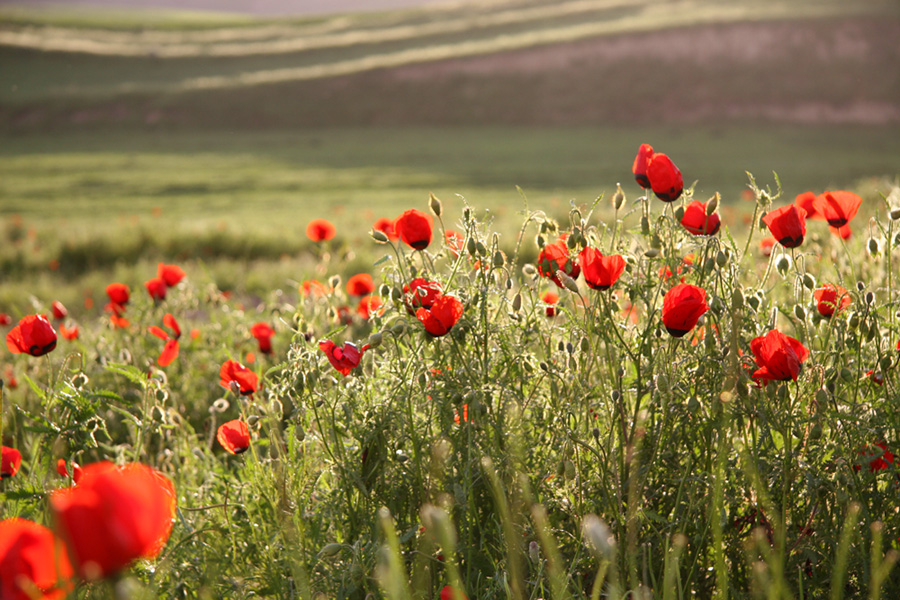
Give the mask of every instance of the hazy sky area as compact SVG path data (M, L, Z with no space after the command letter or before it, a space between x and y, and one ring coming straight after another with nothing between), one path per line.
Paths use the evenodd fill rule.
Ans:
M175 8L189 10L204 10L231 13L251 14L261 16L273 16L338 13L356 11L376 11L444 3L448 3L448 0L67 0L63 2L59 0L0 0L0 5L17 5L76 6L149 9L154 8ZM450 0L452 4L460 1Z

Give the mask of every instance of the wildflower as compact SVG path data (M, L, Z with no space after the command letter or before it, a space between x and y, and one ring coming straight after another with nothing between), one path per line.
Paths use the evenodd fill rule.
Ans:
M110 300L106 307L107 311L112 313L116 316L121 316L130 298L130 292L129 287L121 283L113 283L106 287L106 292Z
M251 439L248 425L240 419L235 419L222 424L217 431L217 440L227 452L234 455L244 453L249 447Z
M458 257L465 247L465 236L456 231L448 228L445 232L445 243L449 251L454 257Z
M6 339L8 349L13 353L25 353L36 357L44 355L50 352L57 346L57 334L45 315L29 315L22 318L17 325L8 332Z
M179 283L186 275L184 271L179 266L166 264L162 263L158 263L157 274L157 278L162 280L167 287L173 287Z
M66 308L61 302L57 300L52 302L51 307L52 312L54 319L59 320L65 319L68 315L68 312Z
M80 481L83 475L83 468L77 463L73 463L72 481L77 485ZM67 477L69 476L66 459L60 457L57 462L57 471L60 476Z
M816 197L816 208L817 212L821 213L830 226L839 229L847 225L855 216L861 204L862 200L857 194L847 191L827 191Z
M813 294L817 309L820 315L829 319L835 313L848 307L851 303L851 298L847 290L839 286L831 284L827 284L822 287L815 290Z
M423 308L430 309L435 301L444 293L441 284L435 281L430 281L422 277L413 279L410 283L403 286L404 295L403 300L409 314L413 315L418 308Z
M89 580L110 576L123 569L136 559L156 557L168 541L176 511L176 495L171 481L153 468L139 463L133 463L118 467L109 462L104 461L85 466L78 486L59 489L50 494L50 505L61 535L67 543L76 568L81 576Z
M402 241L411 247L417 250L423 250L428 247L432 239L432 220L430 216L422 212L415 209L409 209L402 214L395 222L395 228L397 233Z
M806 219L825 220L824 216L817 211L816 206L816 201L817 195L810 191L808 191L796 196L793 204L806 211Z
M545 312L547 317L553 317L556 315L557 307L556 306L559 300L559 296L555 292L549 291L542 296L542 300L546 305Z
M706 302L706 291L702 288L689 284L679 284L668 291L663 300L662 319L667 331L674 337L679 338L683 336L693 329L700 317L708 311L709 307Z
M173 331L173 335L169 336L167 332L161 328L156 326L152 326L148 328L149 332L159 338L166 342L163 350L157 362L160 367L166 367L179 355L179 339L181 335L181 331L179 325L172 314L166 313L163 319L164 325Z
M61 540L56 537L51 530L39 524L19 518L10 518L0 522L0 597L4 600L18 600L53 599L63 598L72 586L69 580L74 572Z
M452 296L442 296L435 301L430 309L420 308L416 311L416 317L424 326L426 331L431 335L435 337L446 335L462 316L463 312L463 306L460 300Z
M579 262L584 274L585 282L594 290L606 290L615 284L625 269L625 261L622 256L618 255L603 256L599 250L586 246L579 254Z
M0 313L0 326L7 326L11 324L12 323L12 319L9 314L5 313Z
M22 460L20 452L16 449L4 446L0 446L0 480L15 476L19 469Z
M250 332L253 337L257 339L260 351L264 354L272 354L272 338L276 331L267 323L263 322L259 322L252 325Z
M795 248L802 244L806 231L806 212L792 204L774 210L768 213L763 219L776 241L786 248Z
M350 342L345 342L344 346L337 346L332 340L324 340L319 343L319 347L325 354L329 361L335 369L346 377L352 370L358 366L361 359L368 346L363 346L362 350L357 349L356 345Z
M760 248L764 256L768 257L771 256L772 248L775 243L775 239L771 237L765 237L760 242Z
M850 238L852 234L852 230L848 223L840 227L829 226L829 230L832 234L841 238L845 240Z
M72 327L68 327L64 324L60 324L60 335L67 340L72 341L78 338L80 333L79 329L77 325L73 325Z
M539 254L537 264L538 270L541 275L549 278L559 287L563 287L562 283L556 275L557 271L562 271L568 275L573 279L577 279L581 272L581 268L575 259L570 258L567 245L564 240L560 240L555 243L545 245Z
M232 360L228 360L220 367L220 385L230 390L233 382L238 389L241 395L251 395L257 391L258 383L258 376L252 371L237 361Z
M359 273L349 278L346 285L347 293L352 296L364 296L373 292L375 288L375 284L371 275L367 273Z
M882 374L871 369L866 372L864 376L866 377L875 384L881 386L884 382L884 378Z
M299 289L300 293L304 296L308 296L312 295L319 296L326 296L329 292L328 288L322 283L317 280L304 280Z
M385 217L381 217L374 223L373 230L374 230L383 232L391 241L395 241L399 239L399 236L396 231L394 221Z
M652 147L648 144L641 144L638 153L635 158L632 169L635 179L639 186L645 189L651 187L647 174L648 165L654 153Z
M809 357L809 351L798 340L783 334L777 330L771 330L766 335L753 339L750 346L755 358L758 369L751 374L754 379L784 381L797 379L803 362Z
M665 202L672 202L676 200L681 196L683 189L683 180L681 172L674 164L668 156L662 153L654 153L647 167L647 176L650 182L650 186L658 198Z
M376 295L368 295L361 298L357 308L357 312L364 320L368 320L373 315L377 313L382 306L382 300Z
M448 585L443 587L440 593L440 600L468 600L468 599L464 592L453 587Z
M888 469L888 466L894 462L894 455L889 451L885 442L881 441L863 449L858 452L868 464L868 470L873 473L877 471ZM853 466L856 471L861 470L861 465L857 464Z
M714 235L719 231L720 225L720 218L717 212L707 215L707 204L696 200L690 203L687 207L681 221L682 226L689 232L695 235Z
M151 299L157 302L165 299L167 291L167 287L165 281L158 277L145 281L145 287Z
M314 242L326 241L331 239L336 235L336 230L333 224L327 220L323 219L314 219L308 223L306 230L306 234L308 238Z

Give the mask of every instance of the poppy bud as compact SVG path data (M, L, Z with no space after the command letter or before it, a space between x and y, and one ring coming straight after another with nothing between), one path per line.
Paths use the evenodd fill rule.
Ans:
M576 476L576 468L574 462L570 460L566 460L564 463L564 475L567 480L574 480Z
M648 258L655 258L659 256L660 252L661 251L657 248L651 248L644 252L644 256Z
M717 253L715 260L717 265L720 267L724 267L727 263L728 257L727 253L720 249Z
M476 247L477 254L480 256L485 256L487 253L487 249L485 245L480 241L477 241L475 245Z
M794 305L794 314L798 320L804 321L806 316L806 312L803 306L799 305Z
M497 268L502 268L505 262L505 258L502 252L498 250L494 253L493 262L493 266Z
M858 281L857 284L857 290L861 292L865 290L866 286L865 282L861 281Z
M710 257L704 262L703 269L706 273L711 273L714 271L716 264L716 258Z
M518 312L521 308L522 301L521 294L517 293L513 299L512 303L512 307L513 311Z
M392 335L396 337L400 336L405 332L407 324L404 320L400 320L393 325L390 330Z
M641 230L642 234L646 236L650 234L650 225L648 217L644 214L641 218Z
M890 219L895 221L900 220L900 208L894 208L890 210L889 215Z
M367 341L367 345L372 349L376 348L382 344L383 340L383 334L380 332L373 332L369 337Z
M865 300L866 304L871 305L874 303L875 299L874 293L870 291L865 294Z
M860 323L860 318L857 312L851 312L848 317L847 323L849 328L854 329L858 327Z
M816 281L814 277L809 273L805 273L803 277L803 284L807 289L812 290L816 288Z
M429 205L430 209L435 216L440 217L442 213L442 205L440 200L432 193L430 193L429 200Z
M375 229L370 232L371 237L378 243L389 243L389 238L385 233L380 230Z
M889 356L885 356L880 360L879 365L882 370L886 370L890 368L892 363L892 359Z
M659 235L657 234L653 234L653 235L650 242L651 248L660 249L662 248L662 241Z
M742 291L739 287L735 287L732 294L732 310L739 310L743 308L745 299Z
M574 279L567 274L561 270L557 270L556 275L565 288L575 293L579 292L577 284Z
M714 195L707 203L706 206L706 212L707 216L711 216L715 212L718 207L720 200L720 194L716 191Z
M758 296L754 294L746 298L747 303L754 311L758 311L761 304L761 300Z
M680 206L675 209L674 218L679 222L683 221L685 213L685 208L682 206Z
M527 263L522 267L523 274L529 277L533 277L537 275L537 269L533 264Z
M661 374L657 377L656 386L659 391L664 393L669 391L669 383L668 379L665 375Z
M595 440L599 440L600 434L600 432L599 428L595 427L594 426L591 433Z
M477 251L477 245L474 237L469 237L467 244L467 251L469 255L474 257Z
M325 558L334 556L342 549L343 545L339 543L329 543L320 550L318 557L321 558Z
M777 260L775 265L778 272L783 276L785 276L791 267L792 262L790 258L786 255L781 255Z
M590 343L587 337L582 337L580 341L580 346L581 352L586 353L590 352Z
M303 442L305 439L306 435L305 431L303 427L299 425L298 424L295 428L295 437L298 441Z
M613 196L612 201L615 210L621 210L625 203L626 199L624 192L620 184L617 182L617 190Z
M874 238L869 238L867 242L867 250L871 256L877 256L880 251L880 243L878 239Z

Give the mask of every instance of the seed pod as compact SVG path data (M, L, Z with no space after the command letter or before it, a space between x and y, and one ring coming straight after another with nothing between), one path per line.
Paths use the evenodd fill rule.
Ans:
M720 202L720 194L717 192L715 192L713 197L707 202L706 209L706 215L711 216L717 209Z
M641 216L641 233L646 236L650 234L650 226L649 219L645 216Z
M740 287L736 286L733 291L732 298L732 310L740 310L744 305L745 300L743 292Z
M727 264L728 256L726 252L719 250L716 255L716 263L719 267L723 267Z
M476 246L476 250L479 256L485 256L487 253L487 249L485 245L480 241L477 241L475 245Z
M432 193L430 193L429 200L429 205L430 209L435 216L440 217L442 213L442 205L440 200Z
M790 269L792 264L791 258L786 255L782 255L777 258L775 265L777 270L784 277Z
M469 255L474 257L477 252L477 244L474 237L469 237L467 241L467 251Z
M802 280L804 287L810 290L814 290L816 287L816 280L810 273L805 273Z
M514 297L512 303L512 307L513 311L518 312L521 308L522 300L521 293L517 293Z
M794 316L801 321L805 321L806 316L806 312L805 308L801 305L798 304L794 306Z
M615 210L621 210L624 205L626 201L626 197L622 188L620 184L617 183L617 190L613 196L612 201Z
M889 215L890 219L895 221L900 220L900 208L894 208L890 210Z
M378 243L388 243L389 239L387 235L383 232L379 230L372 230L370 233L371 237Z

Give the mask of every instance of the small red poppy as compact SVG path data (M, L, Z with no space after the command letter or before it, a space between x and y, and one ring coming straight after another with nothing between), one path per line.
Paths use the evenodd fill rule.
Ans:
M158 277L145 281L145 287L152 300L157 301L161 301L165 299L167 291L167 286L164 280Z
M549 291L542 296L542 301L547 305L545 308L545 313L547 317L552 317L556 315L557 310L556 306L559 300L559 296L555 292Z
M821 288L814 290L813 295L819 314L829 319L834 313L844 309L850 305L852 301L851 297L847 290L839 286L832 284L826 284Z
M0 326L7 326L11 324L12 323L12 319L9 314L5 313L0 313Z
M754 355L758 368L752 375L753 379L764 380L776 380L780 381L797 380L802 364L809 356L809 351L797 340L773 329L764 336L758 337L751 341L751 350Z
M810 191L795 196L794 204L799 208L801 208L806 211L806 219L825 220L824 216L819 213L816 208L816 194Z
M680 171L671 160L668 156L662 153L654 153L647 167L647 176L650 182L650 187L659 199L665 202L672 202L676 200L681 196L683 189L683 179Z
M161 279L167 287L173 287L179 283L186 275L184 271L179 266L166 264L162 263L158 263L157 278Z
M403 288L404 296L404 303L409 314L413 315L418 308L423 308L430 309L434 302L444 293L441 284L435 281L430 281L424 278L419 277L412 280L409 284L405 284Z
M463 305L460 300L452 296L445 296L440 297L435 301L430 309L423 308L419 308L416 313L416 318L423 323L426 331L431 335L435 337L439 337L448 333L452 327L456 324L463 314Z
M306 230L306 234L308 238L314 242L326 241L335 237L336 229L332 223L325 219L314 219L308 223Z
M179 353L179 339L181 335L180 327L172 314L166 313L163 320L164 325L173 331L172 337L164 330L156 326L152 326L148 328L149 332L162 340L166 341L164 348L157 362L161 367L165 367L172 363Z
M774 238L770 237L765 237L760 242L760 248L764 256L768 257L771 256L772 248L776 242Z
M791 204L774 210L766 214L763 220L777 242L786 248L795 248L802 244L806 231L806 214L803 209Z
M882 441L874 444L863 449L859 453L868 464L868 470L873 473L877 471L888 469L890 464L894 463L894 456L888 449L886 443ZM857 464L853 466L856 471L861 470L861 465Z
M674 337L678 338L682 337L695 327L700 317L708 311L709 307L706 302L706 292L703 288L689 284L681 284L674 287L667 292L663 300L662 319L667 331Z
M57 471L60 476L67 477L69 476L66 459L60 457L57 462ZM73 469L72 480L77 485L80 481L83 475L83 468L77 463L73 463Z
M112 313L116 316L121 316L130 298L130 290L125 284L119 283L114 283L107 286L106 291L110 301L105 307L107 311Z
M648 144L641 144L638 152L633 163L632 170L636 181L640 187L646 189L651 187L650 181L647 175L648 165L654 153L652 146Z
M65 306L59 301L52 301L51 307L54 319L59 320L65 319L68 315L68 312Z
M682 226L689 232L695 235L714 235L719 231L720 225L720 218L717 212L707 216L707 204L694 199L686 208L681 221Z
M373 292L375 288L374 280L370 274L366 273L359 273L349 278L346 285L347 293L352 296L364 296Z
M881 386L884 382L884 378L882 374L871 369L865 373L865 377L866 377L875 384Z
M346 377L353 369L357 367L364 353L369 346L363 346L362 350L357 349L356 345L350 342L345 342L343 346L337 346L332 340L324 340L319 343L319 347L325 354L329 361L335 369Z
M73 325L72 327L68 327L64 324L60 324L60 335L67 340L72 341L78 338L80 333L79 329L77 325Z
M399 237L395 229L394 221L386 217L378 218L373 226L373 229L384 233L390 240L395 241L399 239Z
M51 530L39 524L19 518L10 518L0 522L0 598L6 600L63 599L72 587L70 579L73 574L73 569L61 540L55 536Z
M301 284L299 290L302 294L302 295L307 297L311 295L316 296L324 296L329 293L329 289L324 284L317 280L304 280Z
M606 290L615 284L624 271L626 266L624 258L618 255L603 256L599 250L586 246L579 254L579 261L584 275L585 281L593 290Z
M816 211L823 215L830 226L837 228L845 227L855 216L862 202L861 197L854 193L847 191L827 191L816 197Z
M382 306L382 300L377 295L368 295L361 298L358 306L357 307L357 312L364 320L368 320L372 316L378 313L379 310Z
M417 250L423 250L430 245L432 238L433 223L430 216L416 209L409 209L402 214L395 222L395 229L401 240L411 247Z
M227 389L231 389L231 384L235 383L239 388L240 395L251 395L257 391L258 383L258 376L252 371L237 361L232 360L228 360L220 367L220 385Z
M50 495L50 505L60 533L68 545L71 557L80 575L88 581L114 575L138 558L156 558L169 539L176 511L176 497L174 487L169 479L151 467L136 462L120 467L105 461L85 466L81 480L77 486L58 489Z
M14 476L18 471L22 460L20 452L16 449L10 447L2 446L0 450L0 479L5 479Z
M22 318L17 325L8 332L6 339L8 349L13 353L23 353L37 357L49 353L57 346L57 334L45 315L29 315Z
M267 354L272 354L272 338L275 334L275 330L267 323L263 322L259 322L252 325L250 332L253 337L257 339L260 352Z
M581 268L576 259L570 258L566 241L560 240L554 243L545 245L539 254L537 262L537 267L541 276L549 278L559 287L563 287L556 273L561 270L573 279L577 279L581 272Z
M222 424L217 431L217 440L227 452L234 455L243 453L249 448L251 439L249 428L247 424L240 419L235 419Z
M456 231L448 228L445 232L445 243L449 251L454 257L458 257L465 247L465 236Z
M443 587L440 593L440 600L468 600L468 598L464 592L460 590L454 588L448 585Z

